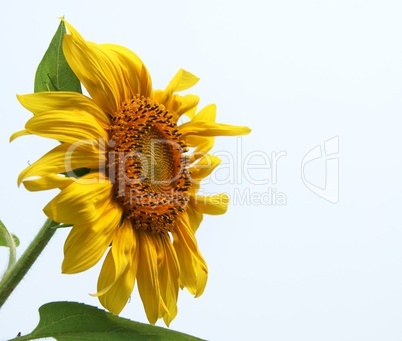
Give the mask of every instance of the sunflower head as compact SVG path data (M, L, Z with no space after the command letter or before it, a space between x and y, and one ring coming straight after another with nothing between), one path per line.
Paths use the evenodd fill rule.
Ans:
M178 288L186 288L195 296L202 295L207 281L207 265L199 250L195 235L204 214L222 214L227 210L228 198L224 193L214 197L197 195L201 180L208 176L221 161L210 153L216 135L241 135L249 133L249 128L216 123L216 106L209 105L197 112L198 96L190 94L184 95L178 93L197 84L198 78L184 70L179 70L164 90L153 90L150 75L139 57L125 47L109 44L96 44L88 42L70 25L66 23L69 32L63 39L63 49L67 62L88 92L89 96L71 92L44 92L18 96L20 103L34 114L23 130L14 134L12 139L28 133L57 140L61 143L23 171L18 178L30 191L60 188L60 193L45 206L44 211L51 220L74 225L64 245L64 258L62 269L63 273L77 273L92 267L107 253L99 276L96 294L102 305L115 314L119 314L129 300L136 281L149 323L154 323L161 317L168 326L177 313ZM89 170L84 176L65 176L83 168Z

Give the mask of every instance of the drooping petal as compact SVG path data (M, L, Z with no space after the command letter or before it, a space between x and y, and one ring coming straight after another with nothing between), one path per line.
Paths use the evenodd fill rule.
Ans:
M116 315L120 313L129 300L134 287L136 272L136 264L138 264L138 257L136 257L134 262L131 265L131 267L127 267L121 275L106 292L102 295L98 297L101 304L107 309ZM113 270L113 267L106 267L106 260L102 269L101 275Z
M159 316L160 300L160 293L158 275L157 253L154 239L160 237L156 234L152 234L145 231L141 231L138 233L139 239L139 249L140 253L137 274L138 289L141 297L148 320L151 324L155 324Z
M133 255L137 253L137 239L134 233L130 219L125 219L119 228L114 233L112 247L107 257L111 259L113 264L103 266L113 268L113 271L102 270L98 282L98 291L97 295L102 295L110 289L130 265L133 260Z
M167 311L164 315L163 318L166 325L169 326L170 322L174 319L177 314L177 302L179 286L179 262L177 258L176 253L173 247L168 235L166 235L161 238L161 247L163 253L159 273L159 280L161 296L165 304Z
M90 173L78 179L73 183L65 188L54 198L48 203L44 209L45 214L50 218L57 222L70 224L79 223L87 224L95 221L100 218L105 207L110 204L111 196L112 184L99 173Z
M18 178L18 185L24 180L32 176L36 176L40 177L52 174L57 174L66 173L73 177L73 171L80 168L98 169L103 167L106 161L105 156L101 154L98 148L91 143L79 142L75 144L64 143L56 147L47 153L34 163L29 166L21 172Z
M103 265L98 281L98 291L97 295L102 305L115 314L119 314L126 304L132 292L134 285L137 272L139 254L137 244L137 240L130 221L126 219L121 226L116 232L113 238L112 247L107 256Z
M115 262L113 258L112 249L110 248L106 256L101 269L97 284L97 292L90 295L93 296L98 297L102 305L108 309L109 303L107 297L99 298L104 295L110 290L112 286L116 284L116 282L122 274L121 272L118 277L116 274L116 266Z
M198 249L197 243L189 221L189 217L186 212L178 218L178 225L172 232L174 241L173 244L180 266L180 275L181 285L187 288L189 292L197 297L203 293L207 282L208 272L206 263Z
M56 92L41 92L23 95L16 95L21 104L35 115L50 111L64 111L72 115L73 113L80 112L87 113L93 116L102 127L105 128L109 127L110 123L110 119L108 115L97 106L92 99L82 94L74 92L67 92L60 91Z
M114 232L119 226L122 214L121 208L115 204L109 203L109 205L103 209L97 209L102 216L102 219L93 220L91 223L81 222L76 223L68 236L64 246L64 258L62 268L62 273L77 273L88 269L97 263L104 254L112 241Z
M131 255L132 249L136 248L136 240L134 236L133 230L130 220L126 219L124 224L116 231L113 239L112 252L113 258L115 263L116 273L116 277L119 277L120 275L131 262Z

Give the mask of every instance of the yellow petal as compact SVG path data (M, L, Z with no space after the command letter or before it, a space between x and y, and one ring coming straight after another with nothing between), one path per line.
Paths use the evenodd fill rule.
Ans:
M185 142L188 147L195 147L195 149L192 154L191 158L191 162L193 162L211 150L214 144L215 139L214 137L196 136L188 136L185 138Z
M111 288L116 282L119 277L116 278L116 273L115 262L113 258L111 247L106 256L101 269L100 274L98 278L97 288L97 292L95 294L91 294L91 296L98 297L101 303L105 308L109 309L110 303L105 296L101 301L100 297L105 295Z
M89 224L85 223L76 223L68 236L64 246L64 258L62 268L62 273L77 273L88 269L97 263L104 254L112 241L114 232L118 228L122 214L121 209L116 205L110 204L104 210L100 209L101 219L96 220Z
M127 303L130 297L135 283L136 268L132 262L131 267L127 267L123 273L113 284L109 290L98 298L100 302L104 307L110 311L115 314L119 314L123 309ZM106 259L100 276L103 274L114 269L112 267L108 268L106 265ZM138 262L138 257L135 263L136 265Z
M82 94L74 92L66 92L58 91L56 92L41 92L24 95L18 95L17 97L21 104L35 115L50 111L65 111L70 116L77 112L87 113L93 116L103 128L108 128L110 125L110 121L109 116L96 105L93 100Z
M200 181L212 173L213 170L218 166L221 161L221 159L211 154L204 154L202 158L200 158L198 162L190 166L190 173L192 180L196 183Z
M16 132L11 135L9 141L11 142L15 140L16 138L27 135L30 135L31 133L25 130L21 130L21 131Z
M194 121L187 122L179 126L178 128L180 132L184 137L192 135L211 136L236 136L249 134L251 130L247 127L243 126L236 126L211 122L203 121L196 121L192 120Z
M157 254L155 246L155 238L159 238L159 235L150 234L145 231L140 231L139 236L139 247L140 251L138 268L137 273L138 288L144 307L148 321L152 324L155 324L159 316L160 299L158 275Z
M191 118L192 120L195 115L197 110L197 106L194 107L185 113L188 118L189 116L190 120Z
M23 182L25 188L29 190L30 191L36 191L47 190L57 188L62 189L74 182L74 179L62 176L52 174L38 179L32 180L27 180Z
M188 205L186 209L186 213L188 216L188 218L189 224L193 233L195 233L200 225L203 219L203 214L193 208L190 200L190 205Z
M124 47L118 45L110 44L102 44L101 46L111 51L114 51L118 60L120 61L120 66L123 71L123 76L125 80L124 86L132 90L125 96L132 96L125 99L133 98L137 93L145 97L150 97L152 92L152 83L150 75L146 67L140 58L134 53L130 50Z
M130 264L132 260L132 253L137 247L137 241L134 235L133 228L130 220L126 218L124 222L121 226L115 233L113 238L112 253L115 264L116 273L115 274L116 278L119 277Z
M48 111L32 117L26 124L25 129L30 133L68 143L74 143L80 140L98 141L100 138L107 139L108 135L105 129L101 127L94 117L88 114L80 112Z
M134 286L138 263L138 255L139 255L136 238L130 220L125 220L122 225L117 231L113 239L112 247L108 254L102 267L98 282L98 292L100 303L114 314L119 314L126 304L132 292Z
M208 270L205 262L202 257L202 261L196 262L195 265L197 276L197 281L196 292L195 297L198 297L202 295L205 289L207 283L208 277Z
M180 118L181 115L189 111L198 105L199 100L199 96L190 94L183 96L177 94L173 94L167 104L165 106L168 111L173 114L173 120L176 121Z
M110 289L131 263L131 254L133 249L136 249L136 239L134 236L132 225L129 219L125 219L121 226L115 230L111 251L108 256L113 262L113 267L113 271L105 271L98 281L98 291L96 295L99 296L104 294ZM110 265L104 265L109 268L112 268Z
M66 22L66 24L69 34L65 35L63 41L63 51L69 65L85 87L96 104L106 113L113 114L117 111L122 101L124 101L125 90L128 88L125 83L124 74L119 59L106 48L96 44L85 41L79 33L71 25Z
M105 206L109 204L111 199L112 184L106 179L104 179L102 174L96 173L90 173L78 179L73 183L65 188L54 198L48 203L44 209L45 214L50 218L55 221L62 223L72 224L76 223L90 223L96 221L100 217Z
M196 154L198 153L202 155L203 154L207 153L211 150L214 145L214 138L212 137L207 137L203 139L198 143L194 152Z
M170 322L174 319L177 314L177 302L179 286L179 265L177 257L174 249L168 235L164 235L166 236L162 236L160 245L163 253L159 273L159 278L161 297L165 304L167 311L163 317L166 325L169 326Z
M177 92L185 90L195 85L199 80L200 79L191 73L183 69L180 69L175 75L169 83L165 91L168 92Z
M98 282L98 291L96 296L104 295L116 282L124 272L130 265L133 259L133 256L137 249L137 241L131 223L129 219L125 219L119 228L115 232L111 249L104 264L105 270L102 269ZM108 264L107 265L109 257L112 262L112 265Z
M191 197L190 205L195 208L198 212L213 215L217 215L224 214L227 210L229 199L228 195L224 193L214 194L216 195L205 196L201 196L197 195L196 197Z
M198 82L199 78L195 76L186 70L180 69L175 75L169 83L165 90L161 95L159 100L161 104L167 103L174 92L182 91L187 89L193 86Z
M172 232L174 241L173 245L175 249L180 266L180 276L181 284L189 290L189 292L197 297L203 293L206 285L208 272L206 263L198 249L197 243L189 221L189 216L185 213L178 218L178 225Z
M210 151L214 144L214 137L206 136L193 135L189 135L184 138L187 146L196 148L193 153L193 161L199 157L196 155L201 155ZM192 122L203 121L215 122L216 118L216 104L210 104L205 107L196 115L192 117Z
M158 102L158 103L162 103L162 100L164 95L164 91L162 90L154 90L152 93L152 99Z
M211 104L206 106L201 110L200 110L198 114L194 116L192 120L193 122L200 121L215 122L216 118L216 106L215 104Z
M18 178L18 185L25 179L32 176L44 176L52 174L56 174L67 173L70 177L74 176L73 171L80 168L98 169L103 167L105 162L105 155L101 155L97 147L96 147L91 144L78 143L74 145L74 144L63 143L50 151L43 156L37 161L22 171Z

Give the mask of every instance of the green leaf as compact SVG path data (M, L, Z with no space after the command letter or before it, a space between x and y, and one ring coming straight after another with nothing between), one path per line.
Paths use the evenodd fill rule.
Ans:
M12 339L20 341L29 340L48 337L52 337L59 341L86 341L91 340L102 341L117 340L115 341L136 340L191 341L201 340L201 339L171 330L128 320L91 306L74 302L52 302L44 305L39 308L40 320L38 325L31 334Z
M9 259L6 271L5 273L6 273L12 268L16 261L16 247L19 246L20 242L18 238L14 235L9 233L9 232L6 227L0 219L0 246L4 246L9 248L10 250Z
M0 248L1 246L6 247L10 247L10 246L6 238L6 236L3 232L1 228L0 229ZM20 245L20 241L18 237L16 235L12 234L9 233L9 234L13 241L15 246L17 247Z
M34 92L49 91L72 91L82 93L80 82L69 66L63 53L62 46L63 37L66 32L65 24L62 20L59 26L43 58L40 63L36 72L34 86Z

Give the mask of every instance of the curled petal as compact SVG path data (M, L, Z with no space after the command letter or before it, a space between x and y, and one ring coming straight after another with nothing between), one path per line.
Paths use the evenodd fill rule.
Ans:
M18 138L19 137L27 135L30 135L31 133L24 129L24 130L19 131L12 134L10 137L9 141L11 142Z
M193 86L198 82L199 78L195 76L186 70L180 69L175 75L169 83L165 90L161 93L158 99L159 103L166 104L170 99L173 93L185 90Z

